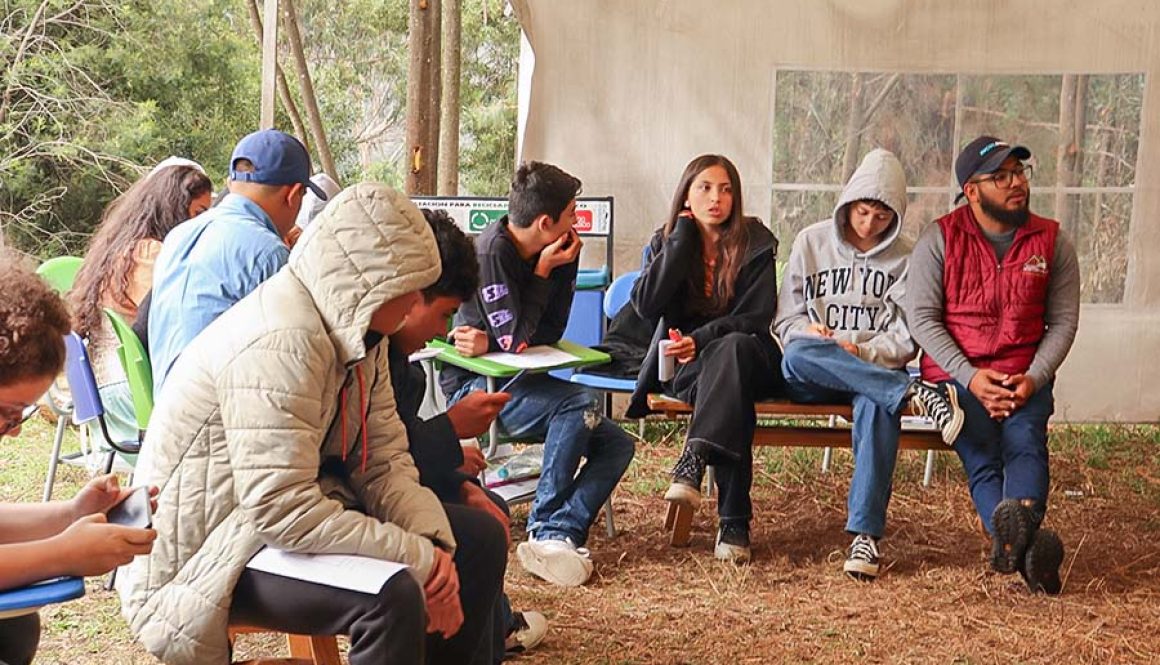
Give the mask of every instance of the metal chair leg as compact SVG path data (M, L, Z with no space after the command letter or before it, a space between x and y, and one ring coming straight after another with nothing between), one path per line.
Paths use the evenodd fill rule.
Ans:
M712 497L716 489L715 476L715 470L713 466L707 466L705 475L706 483L706 497Z
M604 505L606 528L606 533L609 538L614 538L616 535L616 529L614 520L611 496L609 496Z
M58 419L55 432L52 453L48 469L42 500L46 502L50 501L52 494L64 436L67 425L67 416L57 414Z
M923 486L928 488L931 486L933 474L935 451L928 449L925 464L923 482Z
M822 462L821 471L823 474L828 473L830 465L832 458L832 448L826 447L823 452L823 458Z

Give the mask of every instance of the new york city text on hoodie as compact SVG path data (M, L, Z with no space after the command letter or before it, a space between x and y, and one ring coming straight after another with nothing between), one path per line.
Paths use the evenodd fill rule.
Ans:
M832 217L803 229L795 239L779 296L775 321L771 330L784 346L796 338L812 335L806 330L811 323L820 323L833 331L835 340L855 343L861 359L889 368L901 368L916 355L916 347L909 333L901 306L911 244L899 235L907 203L905 177L899 160L887 150L876 149L866 155L842 191ZM843 230L848 224L848 212L850 204L865 199L880 201L895 212L896 218L875 247L863 254L844 239Z

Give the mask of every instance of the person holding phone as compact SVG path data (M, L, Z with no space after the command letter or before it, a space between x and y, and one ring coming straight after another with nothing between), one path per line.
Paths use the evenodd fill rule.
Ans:
M112 474L93 479L71 500L32 504L0 503L0 591L64 575L83 576L101 575L150 551L156 534L153 530L106 523L106 512L129 494ZM0 314L0 404L0 436L18 437L27 408L39 399L63 367L65 356L63 337L70 330L70 317L58 295L36 275L22 267L15 256L0 255ZM40 633L39 616L35 613L0 620L0 661L9 665L28 665L35 655Z
M573 228L580 181L556 166L532 161L518 168L509 195L509 213L478 235L476 245L482 286L457 314L452 336L457 351L470 357L496 351L520 353L529 346L553 344L561 339L570 314L582 242ZM634 454L634 441L603 413L602 400L586 388L542 374L529 375L510 387L512 398L500 411L499 420L508 435L544 438L542 473L528 519L529 540L516 547L521 565L532 574L557 585L576 586L588 581L594 567L584 546L598 512L626 470ZM441 373L442 390L453 405L486 388L484 378L448 365Z
M766 331L773 318L777 293L775 277L776 239L759 220L743 216L741 181L735 165L724 156L707 154L693 159L685 168L675 192L667 219L650 241L650 256L633 289L631 303L642 318L656 322L656 332L640 372L626 417L635 418L648 414L647 394L660 391L695 405L684 448L672 472L673 481L664 498L669 501L697 507L706 464L715 465L720 490L718 498L719 527L715 547L716 558L741 563L750 559L749 524L752 512L749 494L752 478L752 440L756 423L754 401L778 394L784 384L779 370L780 354ZM669 341L663 354L677 361L672 379L660 381L660 340Z

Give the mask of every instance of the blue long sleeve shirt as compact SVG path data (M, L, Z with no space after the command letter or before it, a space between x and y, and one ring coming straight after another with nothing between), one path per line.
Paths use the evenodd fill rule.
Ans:
M186 346L217 317L286 265L290 253L268 215L255 203L242 195L228 194L218 205L195 218L178 226L167 235L155 264L150 310L148 315L149 347L155 394L159 393L173 365Z

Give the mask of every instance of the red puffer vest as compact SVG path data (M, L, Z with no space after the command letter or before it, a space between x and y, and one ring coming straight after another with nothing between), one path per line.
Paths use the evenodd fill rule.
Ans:
M981 231L968 205L963 205L937 221L943 233L945 252L943 279L945 307L944 322L949 333L975 368L990 368L1009 374L1023 373L1028 369L1045 331L1044 319L1058 223L1032 214L1026 224L1017 230L1013 243L1000 265L996 260L994 250ZM927 353L921 359L922 377L928 381L945 381L951 378Z

